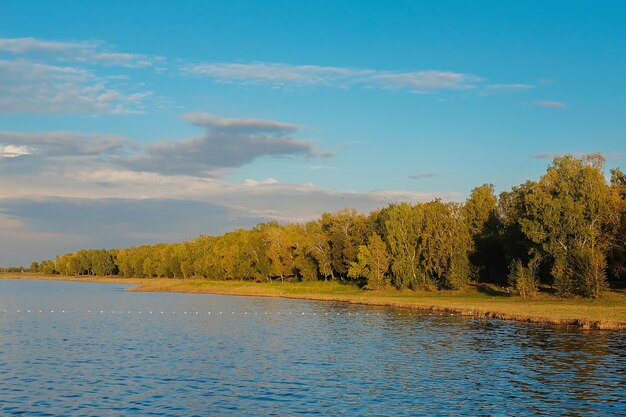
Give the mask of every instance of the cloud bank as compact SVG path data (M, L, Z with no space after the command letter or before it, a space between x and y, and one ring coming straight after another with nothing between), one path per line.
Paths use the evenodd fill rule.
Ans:
M341 191L306 184L282 183L273 178L251 178L241 181L229 181L219 176L220 169L240 167L264 156L298 156L304 159L328 157L313 141L298 139L299 126L274 120L248 118L228 119L205 113L182 114L181 118L203 129L203 133L196 137L142 146L123 136L69 132L28 133L0 131L0 246L7 249L0 252L0 265L26 263L34 258L45 258L84 247L105 247L190 239L202 234L216 234L270 220L300 222L316 218L324 211L336 211L350 206L366 212L393 202L429 200L436 197L455 199L454 194L426 194L388 190L377 190L369 192Z

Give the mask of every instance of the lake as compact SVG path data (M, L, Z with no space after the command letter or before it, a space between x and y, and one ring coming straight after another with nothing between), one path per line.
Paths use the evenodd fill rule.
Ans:
M447 314L414 312L332 302L195 294L126 292L127 285L46 281L0 280L0 415L51 416L111 416L130 415L153 416L300 415L540 415L624 415L626 411L626 334L476 319Z

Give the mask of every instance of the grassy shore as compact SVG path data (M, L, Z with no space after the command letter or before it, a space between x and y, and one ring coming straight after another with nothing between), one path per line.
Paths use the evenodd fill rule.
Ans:
M368 291L360 289L353 285L345 285L335 282L287 283L279 282L258 283L243 281L212 281L200 279L162 279L106 277L65 277L57 275L27 274L14 274L0 274L0 278L63 280L89 282L107 282L137 284L130 291L206 293L248 296L264 296L335 301L402 308L456 313L481 318L493 318L538 323L545 323L577 326L586 329L626 330L626 291L622 290L607 291L599 300L576 299L564 299L545 293L540 293L536 298L526 299L511 295L494 286L473 284L464 291L421 292L392 290L380 291Z

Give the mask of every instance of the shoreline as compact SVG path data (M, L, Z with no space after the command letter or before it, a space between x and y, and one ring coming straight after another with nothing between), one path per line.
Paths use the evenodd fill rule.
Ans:
M532 323L571 326L586 330L609 330L626 331L626 293L619 291L609 291L601 300L563 299L551 295L542 294L535 298L525 299L500 292L489 286L475 285L464 291L419 292L390 290L382 291L369 291L335 282L318 281L310 283L296 283L236 281L212 281L203 279L133 278L88 276L78 277L24 273L0 273L0 279L45 280L85 282L123 283L137 285L127 290L141 292L164 292L199 293L244 296L257 296L339 302L405 309L457 314L482 319L494 319Z

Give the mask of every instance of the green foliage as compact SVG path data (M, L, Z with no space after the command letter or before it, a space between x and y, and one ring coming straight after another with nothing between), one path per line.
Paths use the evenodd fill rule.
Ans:
M428 203L422 203L412 206L405 203L399 205L391 206L387 212L386 230L387 240L392 257L392 270L394 278L394 284L397 288L430 289L435 287L459 289L468 283L471 275L468 257L472 244L468 226L462 217L459 205L451 203L446 204L438 200Z
M488 222L492 221L497 214L497 199L494 193L494 186L491 184L485 184L481 186L474 188L463 206L462 211L470 230L471 236L478 236L482 234L488 226Z
M421 221L421 217L423 213L417 209L417 206L411 206L405 202L401 204L389 206L386 212L387 219L385 223L386 236L392 259L391 267L393 274L393 284L399 289L412 288L416 288L420 286L420 278L422 287L426 286L426 282L425 277L418 277L418 245L420 237Z
M348 276L354 278L365 278L367 283L366 288L373 290L379 290L387 288L391 283L387 273L389 266L389 259L386 246L378 234L374 233L369 237L368 246L362 245L359 247L359 251L356 262L352 262L348 272Z
M537 293L538 287L538 281L532 268L524 267L523 263L519 260L515 260L511 265L508 277L508 282L513 291L525 299L533 296Z
M479 187L474 188L462 208L462 214L470 230L473 246L469 256L471 263L475 268L478 277L482 280L496 283L500 283L506 272L507 263L505 258L501 220L498 208L498 200L495 195L493 185L485 184Z
M322 215L321 222L322 228L328 237L330 253L331 266L337 275L341 277L346 277L351 263L357 260L357 255L359 250L359 246L366 244L366 240L369 235L370 224L369 226L366 216L358 213L353 209L347 209L333 214L325 213Z
M461 206L454 203L443 203L438 200L417 206L424 210L423 225L420 242L418 247L420 251L420 266L423 274L436 284L439 288L460 289L468 283L471 277L470 273L468 255L472 249L472 242L469 229L461 214Z
M51 260L42 260L39 267L41 273L46 274L52 274L56 273L55 266L54 262Z
M557 157L544 175L524 196L525 210L518 219L522 232L536 245L537 253L552 264L551 272L557 292L565 296L575 295L598 296L603 280L597 268L604 268L606 252L609 248L608 243L602 236L612 217L609 188L601 172L604 161L602 157L595 154L576 159L571 156ZM585 268L585 278L581 278L579 268ZM587 274L593 274L593 279Z
M626 279L626 175L621 170L616 168L611 170L611 201L614 215L612 219L612 223L604 237L611 241L611 247L607 256L608 271L611 277L615 280L622 280Z
M307 244L306 251L309 256L312 257L317 265L319 276L322 276L326 281L330 276L330 279L334 279L334 272L332 268L332 261L330 253L330 243L326 234L323 230L320 222L310 222L306 224L307 238Z
M531 240L522 230L520 221L528 212L526 198L531 192L536 185L536 182L528 181L520 185L513 187L511 191L501 193L499 197L499 208L500 232L502 236L502 242L506 263L510 264L516 259L522 260L527 264L537 253L538 245Z
M577 243L574 247L569 250L566 259L557 259L553 267L554 285L558 293L565 296L577 295L596 298L607 288L606 276L605 272L606 268L606 261L604 256L600 253L587 246Z
M52 273L57 272L64 275L72 275L76 276L81 275L115 275L119 274L117 256L117 251L113 250L86 250L84 249L77 252L63 255L56 258L56 264L49 260L43 261L40 266L41 272L46 273Z

